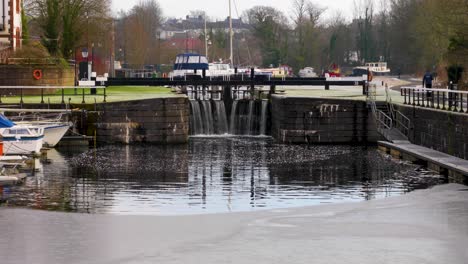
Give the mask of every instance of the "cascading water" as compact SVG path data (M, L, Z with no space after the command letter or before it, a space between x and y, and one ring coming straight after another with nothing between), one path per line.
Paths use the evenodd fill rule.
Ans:
M253 129L254 125L253 123L255 119L254 112L254 107L255 101L253 100L249 100L248 110L247 119L247 125L246 134L249 135L253 135L254 133Z
M192 135L224 135L229 133L231 135L267 135L267 130L268 100L233 100L229 119L226 113L224 101L218 100L190 100L191 108L190 127Z
M230 133L231 135L235 135L236 133L236 114L238 102L239 101L235 100L232 105L231 111L230 122Z
M194 100L190 100L191 108L190 125L191 133L195 135L199 134L203 134L203 125L201 112L200 108L199 101Z
M212 135L214 130L213 127L213 114L211 106L211 102L209 101L202 100L201 102L203 109L203 113L202 113L204 124L203 122L204 128L204 134L207 135Z
M222 101L213 101L215 102L216 112L215 110L216 115L215 116L217 127L217 134L227 134L228 132L228 125L226 112L224 102Z
M268 100L262 100L261 104L260 129L260 135L266 135L266 130L267 114Z

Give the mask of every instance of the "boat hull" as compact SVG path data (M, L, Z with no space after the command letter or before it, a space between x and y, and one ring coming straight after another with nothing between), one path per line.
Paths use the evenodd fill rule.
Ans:
M68 130L70 126L67 124L56 124L58 125L54 125L44 126L44 145L50 147L55 147L62 138L66 133Z
M3 136L3 153L6 155L25 155L39 153L43 145L44 136L28 137L24 136L20 138L7 136L7 137Z

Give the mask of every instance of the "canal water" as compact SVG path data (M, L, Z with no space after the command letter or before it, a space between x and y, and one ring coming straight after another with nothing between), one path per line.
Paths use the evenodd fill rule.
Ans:
M21 185L0 189L1 207L22 207L58 211L90 213L169 215L233 212L305 206L330 203L354 202L401 195L416 189L427 188L442 182L442 178L416 166L396 161L378 152L376 147L320 145L289 145L277 144L266 138L201 138L193 137L187 145L150 146L146 145L118 146L107 146L94 149L83 148L53 149L48 152L48 159L40 161L41 170Z

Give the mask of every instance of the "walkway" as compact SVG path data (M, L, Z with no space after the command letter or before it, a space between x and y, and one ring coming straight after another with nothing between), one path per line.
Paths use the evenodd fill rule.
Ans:
M459 158L431 149L421 146L413 144L407 141L394 141L393 143L381 141L378 142L379 146L400 152L411 156L419 160L422 160L432 164L436 165L449 171L455 172L464 176L468 176L468 160L463 159Z

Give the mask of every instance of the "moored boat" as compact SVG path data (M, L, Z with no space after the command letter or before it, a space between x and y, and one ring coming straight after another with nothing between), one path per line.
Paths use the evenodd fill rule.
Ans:
M44 134L43 145L49 147L55 147L67 132L71 126L70 122L62 121L62 113L57 114L47 115L45 114L21 115L13 117L10 117L10 120L14 121L16 125L21 126L31 126L42 129L44 130Z
M367 71L370 71L373 75L377 76L388 75L392 72L391 71L388 67L387 69L387 63L385 62L370 62L368 63L367 63L363 66L358 66L354 68L353 69L353 76L359 76L367 74Z
M43 145L44 129L39 127L31 126L18 126L10 121L13 125L9 127L4 125L5 123L0 124L0 136L2 137L3 149L3 154L6 155L16 154L17 155L24 155L35 154L39 153ZM2 119L5 117L0 117Z
M302 69L301 69L298 74L300 78L314 78L319 76L315 73L314 68L310 67L306 67Z
M189 75L202 75L203 70L207 71L209 68L208 59L203 55L198 54L194 53L184 53L176 56L176 60L174 64L173 72L171 73L172 77L179 77Z

